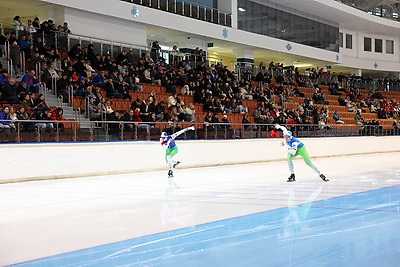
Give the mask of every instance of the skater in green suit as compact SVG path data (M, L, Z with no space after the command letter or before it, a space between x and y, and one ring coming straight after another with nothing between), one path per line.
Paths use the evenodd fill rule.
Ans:
M329 181L318 169L312 162L304 144L296 138L292 136L292 132L287 130L287 128L276 123L275 128L283 130L283 135L285 139L281 144L283 146L287 149L288 153L288 164L291 174L286 182L292 182L296 181L295 177L293 161L294 158L299 155L303 158L304 162L318 174L322 180L326 182Z

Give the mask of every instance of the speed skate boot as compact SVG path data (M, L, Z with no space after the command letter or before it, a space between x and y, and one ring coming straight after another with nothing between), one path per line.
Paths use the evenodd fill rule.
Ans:
M328 179L327 179L325 175L321 174L320 173L320 177L323 181L327 182L330 180Z
M168 177L170 178L175 177L173 175L173 171L171 170L169 170L168 173Z
M173 163L173 168L175 168L182 162L178 161L174 164Z
M295 176L295 174L291 174L288 179L287 182L295 182L296 181Z

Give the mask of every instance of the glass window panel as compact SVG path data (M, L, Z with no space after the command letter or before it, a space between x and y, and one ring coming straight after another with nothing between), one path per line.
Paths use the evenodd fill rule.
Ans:
M183 9L183 14L188 17L190 17L191 13L191 10L192 4L188 3L183 3L183 7L184 11Z
M386 53L389 54L394 54L394 41L392 40L386 40Z
M316 44L314 47L320 48L327 49L327 39L329 39L329 34L327 34L327 25L317 22L316 23L316 27L315 32L317 33L316 38Z
M206 15L206 11L205 8L201 7L200 6L199 13L199 19L201 20L205 20Z
M111 45L109 44L103 44L103 54L108 54L106 55L111 54Z
M382 39L375 39L375 52L378 53L382 53L383 49L382 48Z
M277 21L277 10L272 8L269 8L268 11L268 36L272 37L276 37Z
M281 27L280 29L282 38L281 36L281 38L285 40L289 40L290 39L290 35L289 31L290 27L290 13L284 12L282 13L281 22Z
M331 43L335 45L334 46L332 50L332 51L339 52L339 45L338 41L339 37L339 28L333 26L331 27L332 29L332 38Z
M172 13L176 13L176 6L174 1L169 1L168 4L168 11Z
M254 11L253 22L252 27L253 25L253 32L260 34L265 34L264 29L264 21L263 19L264 15L262 11L264 10L260 9L257 9L257 6L254 6Z
M326 34L324 45L325 48L324 49L330 50L334 47L334 43L332 43L332 27L330 25L326 25Z
M219 23L224 26L227 26L227 14L219 12L218 14L219 16Z
M219 14L218 10L212 9L211 8L212 16L212 22L216 24L220 23L219 22Z
M368 52L372 51L372 39L368 37L364 37L364 51L370 51Z
M307 37L307 33L304 34L305 30L307 27L307 25L305 25L305 22L303 18L298 16L297 15L294 29L295 33L295 41L302 44L306 44Z
M192 11L191 16L192 18L199 19L199 7L197 6L192 6Z
M317 16L313 19L305 18L302 13L292 13L288 11L283 11L277 8L281 4L278 4L274 7L264 5L250 1L238 0L238 5L246 8L247 12L238 12L238 27L243 30L266 35L274 38L278 38L325 49L332 51L338 51L339 43L339 30L338 26L330 25L319 22ZM341 42L343 44L343 38Z
M212 17L211 10L210 9L206 9L206 21L211 22L212 22Z
M70 38L70 45L71 47L78 43L79 43L79 39L77 38L72 38L74 37Z
M158 0L150 0L152 1L148 1L150 2L149 5L150 7L154 8L158 8Z
M90 41L86 40L82 40L81 43L81 48L87 48L90 43Z
M232 25L232 15L231 14L227 14L226 17L226 26L227 26L231 27Z
M269 21L268 12L268 8L267 6L263 6L258 9L261 11L260 17L261 15L262 24L262 28L261 33L264 35L268 35L268 29Z
M335 27L331 26L329 26L329 50L334 51L338 51L338 31L336 31Z
M94 45L93 50L96 55L97 54L101 54L101 43L99 42L92 42L93 47Z
M159 0L160 8L161 10L166 11L167 11L168 7L168 0Z
M174 13L182 15L183 13L183 7L182 3L177 2L175 8L176 12L174 12Z
M317 36L318 32L316 31L317 25L315 21L311 20L305 19L307 23L306 22L307 27L305 29L306 36L307 36L305 41L307 45L314 46L314 48L317 42Z
M343 47L343 33L339 33L339 46L342 47Z
M346 48L348 49L352 49L352 35L350 34L346 34Z
M136 48L132 49L133 53L133 56L135 63L137 60L138 62L141 57L141 51L138 49L134 49Z
M121 52L121 46L117 45L113 45L113 57L117 57Z
M263 29L263 20L259 18L257 19L255 19L253 25L253 32L260 34L264 34Z
M281 39L282 39L282 17L284 12L280 11L282 10L277 10L276 15L277 13L276 18L276 38Z

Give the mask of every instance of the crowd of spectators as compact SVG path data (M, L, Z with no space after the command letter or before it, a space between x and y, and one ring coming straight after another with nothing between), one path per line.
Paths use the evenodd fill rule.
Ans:
M156 40L147 52L143 52L137 60L131 51L122 51L115 57L109 54L95 54L93 44L83 47L78 43L72 46L65 57L54 46L55 38L62 38L64 34L71 33L66 22L56 27L52 20L41 22L36 18L24 24L17 15L13 25L15 32L5 34L0 39L10 42L10 55L15 47L15 54L25 51L27 71L18 84L2 70L0 75L1 99L11 104L22 104L27 96L39 94L39 80L34 70L37 63L41 66L40 81L50 87L56 80L57 95L68 101L70 89L74 96L81 96L87 98L89 103L89 117L94 120L114 120L129 121L142 127L151 127L158 121L194 122L196 118L194 103L184 103L181 99L181 95L193 95L195 103L203 104L203 111L207 114L204 119L212 127L220 122L217 114L224 113L243 114L242 123L250 123L249 113L257 124L285 124L293 128L300 124L305 125L315 124L321 129L330 129L330 118L336 123L344 123L336 112L330 117L327 97L314 81L318 78L324 78L331 94L338 96L338 104L347 107L349 112L354 112L357 124L366 124L361 115L365 108L377 113L379 119L392 118L399 115L399 108L395 99L388 100L378 93L363 96L356 87L343 89L341 84L349 78L341 74L337 76L321 69L306 69L306 75L301 75L298 69L271 61L267 67L262 61L255 76L248 70L241 72L240 77L221 63L206 65L204 52L197 47L194 51L194 56L185 58L175 57L169 63L160 54L161 48ZM162 85L170 95L167 101L159 101L154 91L145 99L133 98L131 92L143 92L142 83ZM287 109L285 104L305 95L300 89L305 87L314 90L312 97L307 97L295 108ZM114 99L125 99L131 102L130 110L112 110L110 103ZM245 100L255 100L258 104L254 111L245 106ZM33 113L34 117L42 119L48 117L46 109L41 113ZM16 78L22 71L15 69ZM15 57L16 67L21 66ZM173 53L179 52L179 48L175 47ZM272 130L265 126L260 129ZM43 36L47 42L43 43ZM177 88L181 88L179 94Z

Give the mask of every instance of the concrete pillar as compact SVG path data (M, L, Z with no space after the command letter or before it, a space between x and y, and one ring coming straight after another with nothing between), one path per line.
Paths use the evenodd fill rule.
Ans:
M254 53L253 49L245 48L243 49L239 49L234 51L237 56L237 63L235 68L235 72L239 74L240 74L240 70L243 72L249 69L252 70L254 69Z
M233 51L236 53L237 57L237 62L240 63L244 63L241 65L250 65L254 66L254 53L253 49L245 48L244 49L240 49Z

